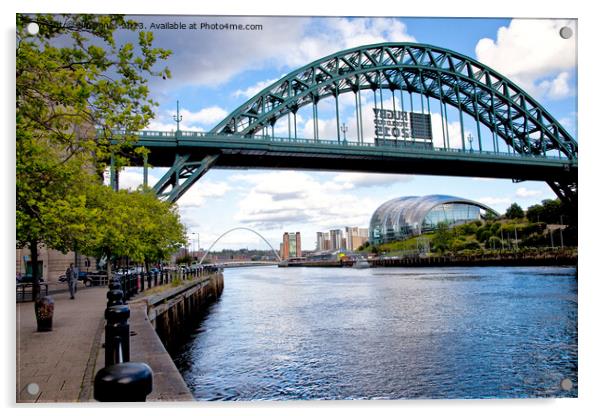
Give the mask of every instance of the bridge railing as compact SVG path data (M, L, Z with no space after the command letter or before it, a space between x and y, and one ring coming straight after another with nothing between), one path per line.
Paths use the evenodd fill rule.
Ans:
M526 154L511 152L497 152L486 150L436 147L424 142L398 140L381 143L365 142L360 142L348 140L316 139L310 139L287 137L275 137L268 135L245 136L240 134L216 134L208 132L190 131L180 131L176 139L176 131L162 131L144 130L145 131L128 132L137 136L141 139L157 139L175 142L182 139L202 139L211 141L232 138L249 142L286 143L305 145L316 145L331 146L341 148L348 148L383 149L391 152L408 153L419 153L430 152L440 154L463 154L496 158L503 158L522 159L526 158L554 160L569 160L565 155L560 156L545 154ZM115 135L126 135L126 130L114 130Z

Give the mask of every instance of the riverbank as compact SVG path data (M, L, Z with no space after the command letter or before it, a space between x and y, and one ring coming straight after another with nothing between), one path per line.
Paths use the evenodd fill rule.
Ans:
M497 266L575 266L578 262L578 256L576 251L560 251L536 254L514 253L510 252L498 254L468 255L461 256L457 255L431 256L421 257L417 256L405 257L386 257L367 259L371 267L474 267ZM355 261L343 259L330 261L325 260L315 261L296 261L278 265L282 267L353 267Z

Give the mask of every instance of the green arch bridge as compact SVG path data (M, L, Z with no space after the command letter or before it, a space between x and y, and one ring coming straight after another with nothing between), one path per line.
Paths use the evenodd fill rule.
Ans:
M244 103L208 132L171 131L142 131L133 133L139 138L136 144L151 150L146 160L132 160L132 165L169 167L169 171L152 188L163 198L175 202L211 167L298 169L502 178L518 181L527 180L545 181L561 199L577 207L578 144L557 120L528 94L507 78L470 57L437 46L409 43L382 43L345 50L322 58L292 72L266 88ZM327 104L336 113L336 134L332 137L320 137L319 112ZM344 125L339 100L344 95L353 98L355 126ZM297 115L311 108L312 137L299 137ZM442 138L436 147L433 141L431 115L434 111L440 113ZM460 139L452 143L449 126L452 119L460 125ZM366 105L376 129L367 136ZM275 135L275 126L287 133Z

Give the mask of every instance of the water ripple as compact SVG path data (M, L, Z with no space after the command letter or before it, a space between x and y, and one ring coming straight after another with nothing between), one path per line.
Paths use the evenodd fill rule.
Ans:
M225 288L221 298L209 308L198 329L173 357L196 400L276 400L363 399L382 400L414 398L577 397L577 285L575 268L553 267L523 268L492 268L422 268L350 270L342 269L262 268L228 269L225 275ZM563 378L570 378L574 387L569 391L561 390L560 383Z

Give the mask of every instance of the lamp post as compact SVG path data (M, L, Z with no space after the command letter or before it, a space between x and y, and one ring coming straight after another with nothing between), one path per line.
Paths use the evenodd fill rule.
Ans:
M470 151L472 154L473 150L472 143L473 142L473 138L471 134L472 133L468 133L467 139L468 139L470 146Z
M200 249L200 233L194 232L193 231L192 235L196 235L197 237L197 251L196 249L197 257L198 257ZM193 257L195 257L194 255L193 253ZM193 242L194 244L194 239ZM196 258L195 259L196 261Z
M193 261L194 259L194 240L195 239L191 238L189 239L189 243L191 247L191 257ZM193 232L192 234L194 234Z
M179 124L182 120L182 116L180 115L179 108L179 101L177 101L177 114L172 116L177 125L176 134L176 136L179 136L180 128L179 129Z
M348 127L344 122L341 127L340 125L340 129L343 134L343 143L346 143L346 132L348 131Z

